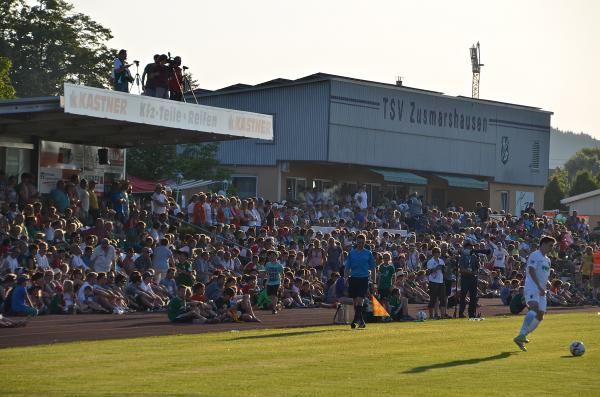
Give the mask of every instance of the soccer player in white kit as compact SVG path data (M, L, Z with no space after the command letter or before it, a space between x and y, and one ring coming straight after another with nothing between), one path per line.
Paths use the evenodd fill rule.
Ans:
M546 285L550 274L551 262L547 255L553 248L556 243L554 238L547 236L543 236L540 241L539 248L529 256L527 263L526 274L524 289L524 296L529 310L525 317L519 335L512 339L522 351L527 351L524 344L530 341L525 337L535 329L543 319L546 309L547 304L546 295Z

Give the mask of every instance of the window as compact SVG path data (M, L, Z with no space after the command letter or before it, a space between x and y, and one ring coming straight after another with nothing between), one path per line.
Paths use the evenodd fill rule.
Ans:
M509 212L509 192L507 191L504 191L500 192L500 209L504 211L505 214Z
M257 176L232 176L232 184L236 191L238 196L243 199L257 196Z
M331 181L330 180L320 179L314 179L312 182L312 187L318 189L318 191L322 192L326 190L331 189L332 185Z
M375 206L381 204L381 203L383 196L381 189L381 185L377 184L366 184L366 190L368 198L368 202L369 206Z
M532 172L538 172L540 168L540 142L538 141L533 141L532 150L532 158L530 168L531 166Z
M306 178L286 178L286 200L290 201L295 200L304 201L304 195L307 187L307 183Z
M21 150L13 148L6 148L5 156L5 166L4 168L7 176L15 175L15 176L19 177L21 173L21 163L22 165L21 156Z

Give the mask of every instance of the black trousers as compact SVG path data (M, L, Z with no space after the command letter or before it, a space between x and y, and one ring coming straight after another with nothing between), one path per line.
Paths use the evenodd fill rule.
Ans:
M475 317L477 308L477 277L467 277L463 276L461 279L461 285L460 298L459 313L463 316L466 305L466 297L468 293L470 299L468 311L469 317Z

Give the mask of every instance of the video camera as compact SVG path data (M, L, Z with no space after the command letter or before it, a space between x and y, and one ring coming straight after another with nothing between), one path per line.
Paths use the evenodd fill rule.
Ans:
M178 66L180 66L182 62L181 59L182 58L178 56L172 57L170 52L167 52L167 60L165 64L169 67L172 68Z

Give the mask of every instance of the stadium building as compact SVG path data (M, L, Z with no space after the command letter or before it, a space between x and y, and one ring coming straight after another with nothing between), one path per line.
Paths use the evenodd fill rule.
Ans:
M97 182L96 191L101 194L112 182L125 177L126 148L167 144L212 142L233 139L247 138L272 140L272 116L211 107L70 84L64 84L64 96L25 98L0 101L0 169L8 176L19 176L24 173L33 174L39 193L48 193L55 187L58 180L67 179L75 174Z
M551 112L539 108L460 96L454 97L438 92L320 73L293 80L277 79L254 85L238 84L213 91L203 90L196 91L202 104L273 115L274 140L239 140L220 143L218 159L233 169L233 184L241 196L261 196L274 200L302 201L305 190L315 188L320 191L339 195L352 194L364 183L367 187L370 204L376 205L384 200L400 199L413 192L422 195L427 203L443 207L448 203L472 208L475 201L481 201L491 207L517 214L531 201L538 209L542 209L543 191L548 175Z

